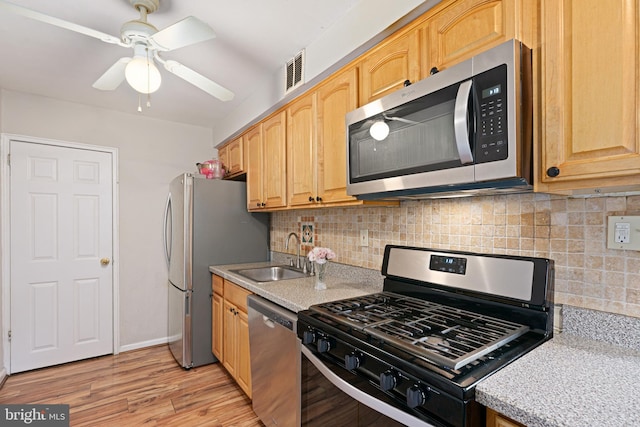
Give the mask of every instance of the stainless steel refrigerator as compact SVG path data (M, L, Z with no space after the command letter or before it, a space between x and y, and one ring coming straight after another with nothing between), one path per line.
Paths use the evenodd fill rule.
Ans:
M168 273L168 325L169 347L178 364L187 368L213 363L217 360L211 352L212 334L211 303L211 275L208 268L213 265L265 261L269 259L269 216L265 213L248 213L246 206L246 186L245 182L203 179L187 173L174 178L170 185L164 219L164 242Z

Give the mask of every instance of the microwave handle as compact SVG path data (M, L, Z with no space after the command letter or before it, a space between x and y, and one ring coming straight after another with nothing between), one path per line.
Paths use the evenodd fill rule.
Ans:
M471 93L472 81L471 79L460 84L456 98L454 113L454 132L456 145L461 163L466 164L473 163L473 158L469 139L468 124L468 106L469 98Z

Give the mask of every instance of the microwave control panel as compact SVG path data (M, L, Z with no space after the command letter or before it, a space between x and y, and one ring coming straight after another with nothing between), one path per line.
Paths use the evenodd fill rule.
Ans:
M477 128L475 153L476 163L484 163L506 159L508 155L508 140L506 106L507 87L506 80L506 65L502 65L474 77L477 116L476 118Z

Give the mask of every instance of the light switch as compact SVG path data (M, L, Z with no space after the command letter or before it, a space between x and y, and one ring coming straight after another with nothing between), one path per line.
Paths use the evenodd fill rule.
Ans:
M368 230L364 229L362 230L360 230L360 246L365 247L366 247L369 245L368 238Z
M640 216L610 216L608 219L607 242L607 247L611 249L640 250Z

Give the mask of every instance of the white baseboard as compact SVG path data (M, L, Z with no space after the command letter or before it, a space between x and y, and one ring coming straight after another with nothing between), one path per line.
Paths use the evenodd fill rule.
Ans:
M120 347L119 352L123 352L135 350L142 348L163 344L167 344L169 342L167 337L146 341L130 344L124 345Z

